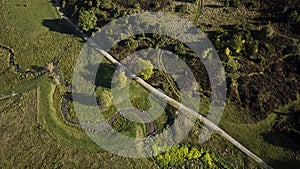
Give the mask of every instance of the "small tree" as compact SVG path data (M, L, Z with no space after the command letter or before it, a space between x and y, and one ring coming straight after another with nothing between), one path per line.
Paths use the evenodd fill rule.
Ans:
M99 10L97 13L97 18L102 21L107 21L108 19L107 12L105 11Z
M125 87L127 82L127 78L124 71L122 70L121 70L117 72L117 76L113 79L113 84L118 88L123 88Z
M188 159L196 159L201 157L203 152L199 151L197 148L193 147L189 152L187 156Z
M96 93L96 97L98 101L99 105L99 106L104 107L109 107L112 103L112 97L110 92L106 90L104 90L99 87L97 87L95 93Z
M137 68L140 68L137 70L143 70L139 72L138 75L139 76L145 80L149 79L154 73L153 68L154 70L154 67L150 61L141 59L138 59L137 62L138 62L137 64Z
M89 11L81 10L79 16L78 21L78 25L81 31L89 31L90 29L94 29L97 23L97 18L94 12L93 11Z
M228 46L229 44L230 48L234 50L234 52L239 53L240 53L240 52L243 48L245 41L244 39L243 41L243 37L242 34L234 34L232 37L231 41L230 39Z

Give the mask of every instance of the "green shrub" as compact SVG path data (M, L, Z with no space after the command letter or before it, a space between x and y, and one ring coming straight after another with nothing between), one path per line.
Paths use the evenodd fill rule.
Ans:
M189 152L187 156L188 159L196 159L200 158L203 152L199 151L197 148L193 147Z
M99 10L96 15L97 15L98 20L105 21L109 20L108 19L108 15L106 11Z
M238 54L242 51L245 41L243 38L242 34L234 34L228 44L231 49L233 49L234 52Z
M191 148L186 145L178 145L173 147L163 154L156 156L156 160L160 167L174 167L178 168L183 165L186 164L186 165L195 163L197 164L197 168L232 168L224 159L220 158L220 156L213 152L201 148L201 149L195 147L191 147Z
M175 146L169 150L164 154L158 155L156 158L158 162L159 165L163 167L164 166L179 166L183 164L188 158L189 150L187 146Z
M110 92L106 90L104 90L100 87L97 87L95 93L97 99L99 104L99 106L104 107L109 107L112 103L112 97Z
M209 168L212 168L214 166L213 159L211 158L210 154L206 152L204 156L202 157L203 161L204 161L208 164Z
M124 71L120 70L122 71L118 71L117 74L118 75L114 78L112 83L118 88L123 88L125 87L127 82L127 78Z
M133 38L132 36L130 39L129 37L129 39L125 41L125 45L126 45L128 49L136 49L138 46L138 41L134 39Z
M87 32L92 29L94 29L97 24L97 18L94 12L95 11L89 11L81 10L79 14L78 22L78 26L81 31L85 31Z
M134 67L133 66L134 72L138 72L139 73L137 75L141 77L142 79L147 80L154 74L154 70L153 72L154 67L150 61L139 58L140 59L135 60ZM139 72L138 71L140 70L143 70Z

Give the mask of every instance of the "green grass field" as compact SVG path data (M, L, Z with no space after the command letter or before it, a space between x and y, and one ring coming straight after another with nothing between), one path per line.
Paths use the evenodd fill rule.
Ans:
M46 87L44 89L40 88L33 89L29 91L25 91L22 95L0 102L1 108L1 120L6 123L1 125L1 134L4 138L1 143L0 153L1 167L8 168L12 166L19 168L23 168L27 166L34 168L57 168L80 168L84 167L93 168L105 167L118 168L121 166L123 168L132 168L133 166L151 168L156 167L148 159L129 159L115 156L107 152L100 152L96 150L86 149L87 142L92 142L88 140L85 143L83 138L87 138L82 131L69 131L71 130L76 130L66 126L61 121L57 120L57 117L52 116L55 111L53 105L51 104L52 96L55 87L50 83L45 83ZM76 146L76 140L82 144L86 146ZM39 96L44 93L43 97Z
M283 168L286 166L290 166L296 168L300 165L299 160L300 162L300 157L299 153L297 153L289 149L283 147L277 146L267 142L263 139L262 135L270 130L271 130L272 125L275 121L277 114L273 113L268 116L267 118L262 121L255 123L240 123L233 120L239 119L238 115L240 112L233 107L228 106L224 113L225 118L220 122L220 127L224 129L241 143L259 156L261 157L269 163L275 168ZM286 112L291 107L298 107L299 111L299 97L298 100L287 105L277 110L277 112ZM275 137L283 139L280 141L287 144L295 144L295 142L279 134ZM234 114L230 117L228 117L229 114Z
M1 10L0 17L3 25L0 29L0 45L12 48L15 53L15 62L19 64L24 70L32 69L32 66L44 66L49 62L57 60L59 61L58 66L62 71L67 80L71 80L71 71L76 57L80 51L82 45L79 38L77 38L70 34L72 31L64 21L59 22L60 19L52 3L46 0L35 0L34 2L28 1L19 1L15 0L11 1L5 0L0 2L1 6L0 9Z

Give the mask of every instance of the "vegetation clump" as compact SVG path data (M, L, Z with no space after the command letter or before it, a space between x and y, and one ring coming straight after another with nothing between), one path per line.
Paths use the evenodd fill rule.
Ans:
M94 29L97 23L97 18L94 12L95 11L89 11L81 10L79 16L78 21L78 25L80 29L80 30L88 32L87 31Z
M91 0L87 1L83 0L74 0L70 1L66 0L61 0L60 3L68 16L74 20L78 25L81 31L85 32L90 34L98 28L102 26L106 23L115 19L122 16L135 13L141 10L151 11L155 11L162 10L170 6L172 0L118 0L114 1L110 0Z
M99 104L99 106L104 107L109 107L112 103L112 97L110 92L99 87L97 87L95 92L97 100Z
M178 167L184 165L189 166L197 163L197 167L202 168L231 168L233 167L228 164L215 153L211 151L201 148L193 147L189 147L186 145L178 145L173 147L169 150L163 154L156 156L156 160L158 164L162 167Z
M113 80L112 83L116 86L114 87L120 88L120 89L125 87L127 82L127 76L126 76L124 71L122 70L120 70L116 72L116 76L117 75Z
M215 46L222 58L226 61L228 61L229 57L233 56L234 57L240 57L252 60L256 62L262 62L272 54L274 50L272 45L263 40L259 40L255 34L258 31L251 31L237 25L232 32L227 31L218 33L213 37L213 42ZM260 32L261 37L270 38L274 35L274 31L271 26L265 26Z
M152 61L141 59L142 58L137 58L139 59L134 60L133 67L132 65L133 72L137 72L137 75L141 77L142 79L147 80L154 74L154 67L151 62Z

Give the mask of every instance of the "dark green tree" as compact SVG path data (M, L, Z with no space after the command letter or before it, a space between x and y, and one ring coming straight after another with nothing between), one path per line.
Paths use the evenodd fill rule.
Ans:
M154 67L150 61L139 58L136 62L136 67L134 67L138 70L143 70L141 71L137 74L137 75L144 79L145 80L149 79L154 73L153 68L154 70Z
M78 26L81 31L86 31L86 32L92 29L94 29L97 24L97 18L94 12L95 11L91 11L81 10L79 15L78 22Z
M99 87L97 87L95 93L97 99L100 107L109 107L112 103L112 97L110 92Z
M121 70L117 72L117 76L113 79L113 83L117 88L121 88L125 87L127 82L127 78L124 71Z

